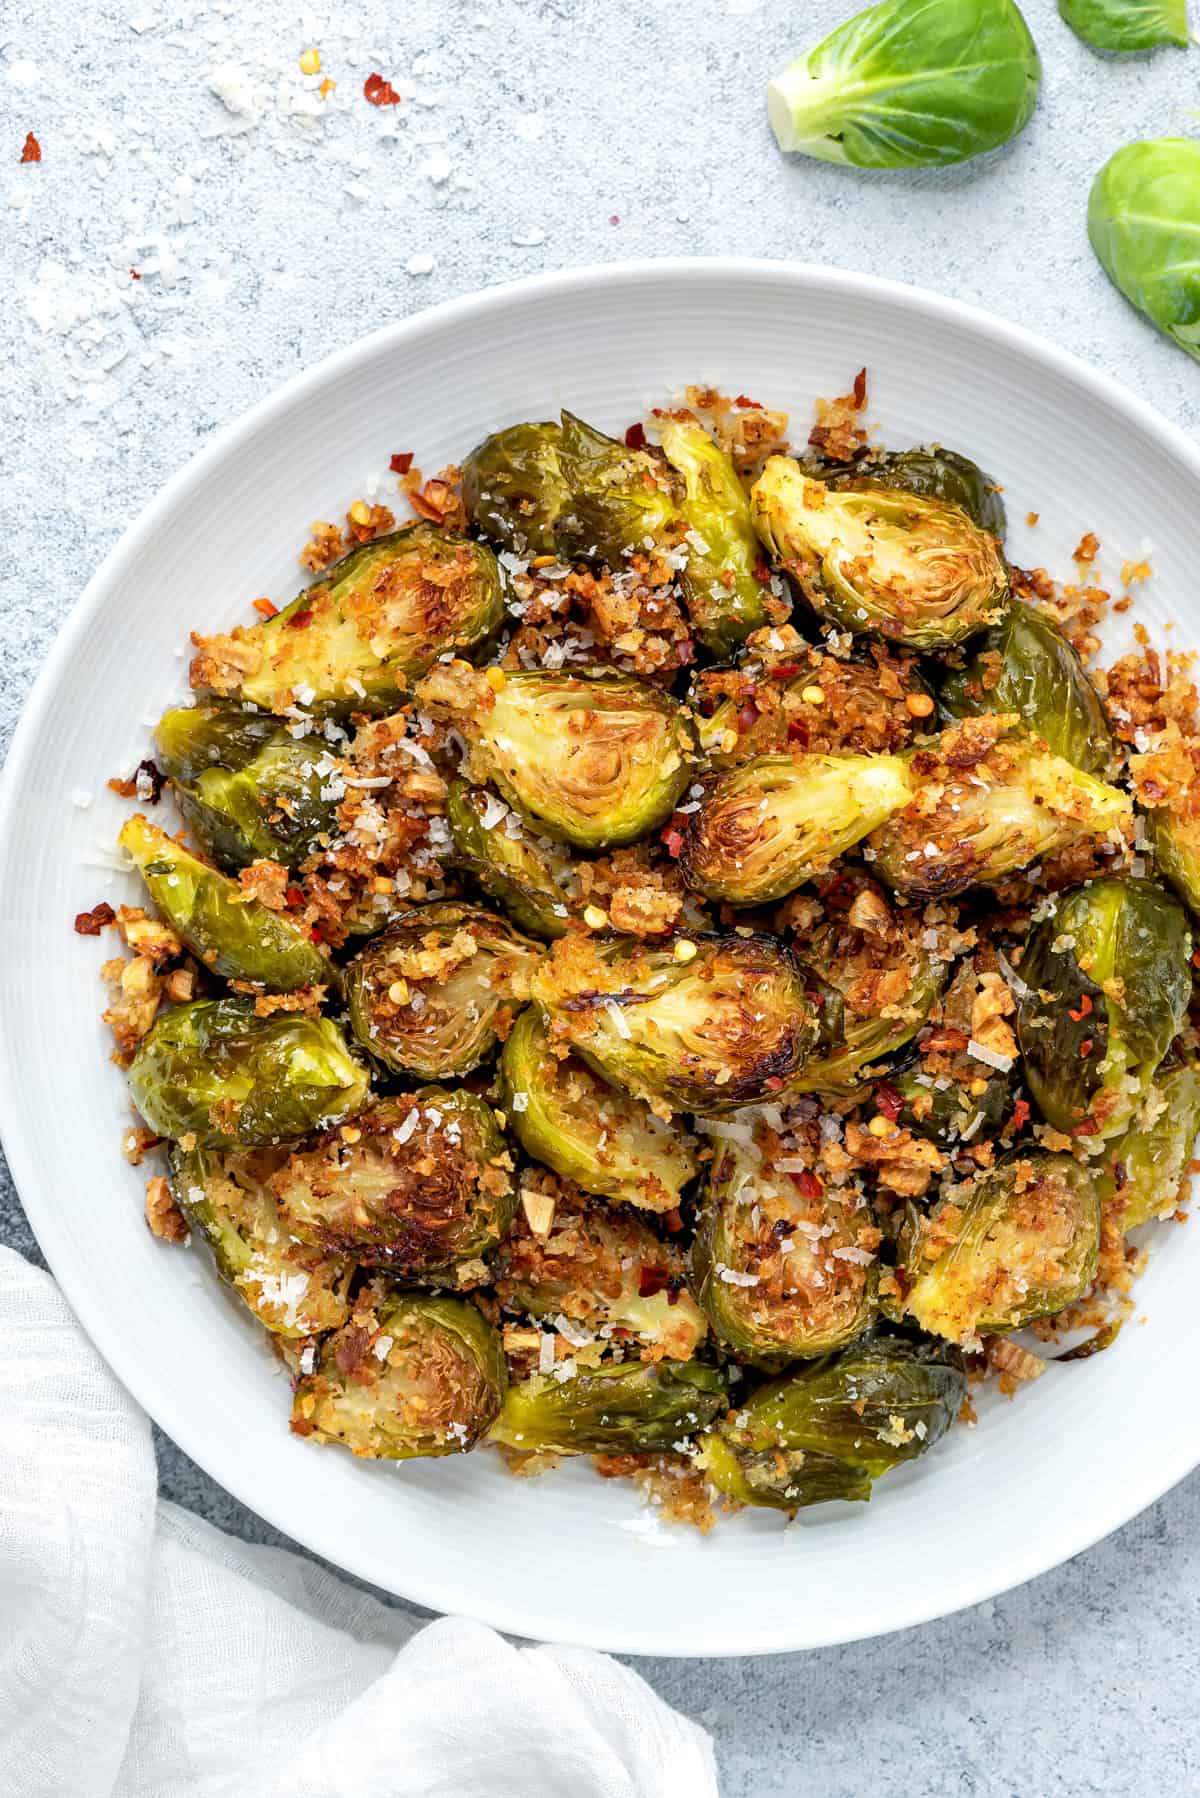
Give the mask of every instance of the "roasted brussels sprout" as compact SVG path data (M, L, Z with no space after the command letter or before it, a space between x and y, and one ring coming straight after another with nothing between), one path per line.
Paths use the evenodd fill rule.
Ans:
M446 651L472 649L497 629L505 611L496 556L486 546L424 521L370 542L350 552L278 614L249 628L240 627L228 636L202 640L192 668L192 684L277 712L297 703L317 712L386 711L397 706L407 683L423 673Z
M628 556L662 546L674 538L681 538L686 527L681 508L684 484L663 456L647 448L632 448L604 434L569 412L564 411L558 449L559 466L570 493L570 505L556 519L555 534L558 553L620 565Z
M1149 813L1147 818L1157 868L1183 900L1194 917L1200 917L1200 815L1158 808Z
M1050 620L1027 603L1014 601L1004 619L983 638L971 662L945 682L939 695L944 712L953 720L984 713L1015 715L1025 731L1043 741L1051 750L1087 773L1102 775L1112 762L1112 737L1102 704L1073 646Z
M887 1078L903 1102L896 1118L897 1125L948 1149L973 1140L980 1130L995 1130L1003 1119L1011 1097L1008 1077L1000 1071L984 1077L979 1063L972 1064L977 1073L969 1082L936 1084L917 1062Z
M137 1111L158 1135L176 1140L194 1134L198 1148L255 1147L296 1139L356 1115L368 1097L368 1074L352 1057L337 1027L330 1020L290 1012L257 1017L252 999L230 998L181 1004L161 1014L137 1050L127 1076Z
M1005 508L998 485L969 458L938 446L894 452L876 450L854 464L851 471L839 472L836 465L822 464L812 471L834 488L862 486L891 488L960 508L980 528L1003 540L1006 530Z
M284 993L316 983L338 989L338 972L303 930L282 913L271 910L229 878L197 859L166 833L138 813L124 824L117 840L134 861L155 906L182 942L209 969L226 978L251 982L271 992Z
M689 779L695 745L687 719L675 700L633 678L597 669L588 673L541 671L510 674L498 688L460 663L435 670L421 686L421 701L449 712L468 743L470 778L495 785L534 827L552 837L586 850L629 844L666 822Z
M561 426L554 422L516 424L493 434L474 449L462 464L462 493L470 519L484 534L521 557L555 554L557 522L571 510L571 493L560 463Z
M532 981L532 996L549 1011L552 1038L574 1049L606 1078L633 1093L676 1110L717 1114L775 1093L799 1069L817 1037L816 1021L801 972L793 957L769 937L682 939L662 949L631 949L623 943L602 949L580 938L562 940Z
M360 1457L400 1460L469 1451L497 1417L507 1384L507 1368L498 1335L473 1303L458 1297L405 1293L377 1278L358 1296L349 1324L323 1342L315 1371L297 1383L291 1427L299 1435L344 1445Z
M1156 1218L1171 1216L1180 1202L1180 1188L1186 1177L1200 1131L1200 1068L1185 1064L1155 1078L1143 1106L1129 1129L1112 1146L1097 1176L1101 1202L1106 1206L1119 1199L1123 1204L1123 1228L1129 1231Z
M688 611L699 640L715 656L729 656L751 632L766 623L765 588L755 572L762 560L746 493L729 456L696 419L666 417L660 424L661 449L683 481L682 511L687 527L687 565L682 579Z
M642 1101L600 1079L586 1064L574 1057L560 1059L553 1053L544 1015L532 1005L517 1020L501 1052L502 1105L525 1152L587 1191L659 1213L677 1207L682 1189L697 1172L696 1142L678 1123L663 1121Z
M927 1216L912 1207L899 1237L897 1277L903 1291L903 1314L927 1332L962 1344L984 1333L1006 1332L1060 1311L1083 1295L1095 1277L1099 1250L1100 1202L1093 1176L1069 1155L1017 1149L947 1197Z
M689 822L680 861L688 884L708 898L739 904L762 904L778 899L828 870L833 862L910 801L913 791L903 757L886 755L821 755L800 753L761 755L722 776L710 787Z
M571 910L569 902L579 885L570 857L555 844L534 840L519 815L486 789L457 780L451 785L446 803L446 813L458 865L472 873L487 893L498 902L519 927L548 942L565 934Z
M209 1242L219 1274L268 1330L285 1338L299 1338L341 1327L350 1313L348 1291L355 1264L304 1242L297 1242L278 1212L267 1183L279 1160L278 1151L263 1150L221 1155L197 1148L186 1152L176 1144L170 1150L170 1185L173 1196L192 1228Z
M790 457L771 456L750 497L757 530L774 562L795 577L816 613L855 633L873 632L923 652L955 644L1000 620L1009 595L1008 575L998 542L956 506L886 486L837 488L807 475Z
M729 1404L721 1371L702 1362L620 1362L581 1371L564 1380L540 1373L510 1387L499 1416L489 1434L489 1440L520 1452L551 1452L565 1455L612 1452L638 1453L669 1449L705 1428Z
M481 907L446 902L413 909L368 944L345 968L344 981L353 1035L375 1060L395 1072L431 1079L468 1072L486 1057L528 995L528 984L542 949L516 931L509 922Z
M950 1347L879 1336L858 1343L838 1355L768 1383L704 1437L700 1457L710 1479L723 1494L742 1503L791 1511L831 1500L868 1500L874 1480L898 1465L921 1456L945 1435L957 1417L968 1390L961 1357Z
M356 1116L353 1131L333 1130L294 1151L269 1180L271 1192L287 1224L297 1237L329 1252L347 1255L362 1265L384 1268L405 1282L455 1284L461 1271L497 1246L511 1223L517 1205L511 1159L492 1109L484 1099L466 1091L430 1086L411 1094L379 1100Z
M1150 1092L1153 1077L1184 1020L1192 986L1190 960L1192 939L1184 912L1174 899L1146 880L1100 879L1067 894L1031 933L1019 968L1024 988L1018 1007L1018 1036L1029 1088L1044 1116L1057 1128L1087 1138L1108 1138L1125 1130Z

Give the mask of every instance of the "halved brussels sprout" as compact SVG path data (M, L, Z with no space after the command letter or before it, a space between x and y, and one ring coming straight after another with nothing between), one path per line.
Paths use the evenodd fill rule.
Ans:
M532 981L531 996L549 1012L552 1038L572 1047L604 1076L630 1092L675 1109L715 1115L777 1092L800 1067L816 1040L817 1025L801 971L792 956L770 937L681 939L663 949L630 949L626 943L599 948L591 941L573 937L560 942Z
M898 451L871 451L845 474L823 466L813 471L832 487L877 486L902 491L959 508L980 528L1003 540L1006 530L1006 510L998 486L974 461L956 452L937 446Z
M276 615L251 627L238 627L230 635L198 640L200 651L192 666L192 684L278 713L297 703L317 712L386 711L397 706L406 686L448 651L469 649L485 641L499 626L504 612L501 578L495 556L485 545L424 521L374 540L350 552Z
M677 1207L681 1191L697 1172L696 1142L679 1124L658 1118L643 1101L602 1081L587 1065L575 1057L559 1058L553 1052L545 1018L537 1006L530 1006L517 1020L501 1053L502 1105L525 1152L587 1191L659 1213Z
M1192 937L1181 905L1149 881L1110 878L1091 882L1060 899L1053 913L1032 929L1019 969L1025 988L1018 1005L1018 1036L1028 1085L1045 1118L1059 1129L1090 1138L1108 1138L1125 1130L1150 1092L1154 1074L1183 1023L1192 988Z
M838 1355L765 1384L703 1439L700 1461L720 1492L741 1503L792 1511L834 1499L869 1500L873 1481L896 1466L926 1453L955 1423L968 1389L960 1355L944 1345L911 1342L903 1338L876 1337L857 1344Z
M1186 1178L1200 1132L1200 1067L1185 1065L1158 1076L1131 1127L1113 1144L1097 1178L1101 1201L1106 1207L1118 1199L1123 1205L1122 1226L1127 1232L1157 1218L1171 1216L1180 1202L1180 1188Z
M940 691L941 706L952 720L986 713L1016 715L1027 733L1040 739L1053 751L1086 772L1101 775L1112 763L1112 736L1099 695L1088 678L1077 652L1056 625L1028 603L1014 601L1002 622L987 633L966 668L950 676Z
M1194 917L1200 917L1200 816L1159 808L1148 813L1147 818L1156 866L1185 903Z
M293 1152L269 1180L270 1190L286 1223L297 1237L322 1249L350 1256L364 1266L385 1268L406 1282L455 1283L457 1269L494 1249L511 1224L517 1205L511 1159L491 1106L473 1093L430 1086L411 1094L379 1100L356 1116L353 1132L335 1130Z
M470 519L484 534L521 557L555 554L557 521L571 510L571 492L563 475L560 458L561 426L553 422L515 424L489 436L469 454L462 466L462 493Z
M551 1452L565 1455L612 1452L646 1452L669 1449L708 1426L728 1405L725 1381L719 1369L697 1361L677 1362L662 1360L655 1362L621 1362L582 1371L564 1380L541 1373L510 1387L499 1416L489 1433L489 1441L523 1452Z
M395 1072L431 1079L468 1072L486 1057L528 995L528 982L543 951L505 920L481 907L447 902L412 909L371 942L345 967L344 980L353 1035L374 1059Z
M170 1184L173 1197L193 1229L209 1242L219 1274L268 1330L285 1338L300 1338L341 1327L349 1316L349 1287L355 1264L295 1239L280 1217L267 1184L279 1161L278 1152L264 1150L221 1155L197 1148L186 1152L176 1144L170 1150Z
M1006 1332L1062 1310L1085 1293L1096 1275L1100 1228L1100 1200L1092 1175L1069 1155L1019 1148L946 1198L927 1216L911 1208L898 1242L898 1276L904 1293L903 1314L927 1332L962 1344L984 1333Z
M543 940L554 940L565 934L570 916L569 902L579 886L570 857L559 848L534 841L520 816L484 788L453 781L446 802L446 817L454 843L456 863L473 874L487 893L498 902L518 926Z
M870 836L875 870L898 892L912 898L948 897L978 885L990 885L1039 859L1088 840L1104 838L1132 815L1129 795L1089 775L1033 740L1011 732L997 737L997 725L1009 725L1009 718L980 717L944 732L934 747L910 753L909 765L915 797Z
M659 434L663 453L683 480L682 512L687 526L687 563L683 583L688 612L700 642L714 655L728 656L755 630L767 622L766 589L755 572L762 559L745 490L729 456L696 419L667 417L661 421Z
M194 1134L198 1148L255 1147L291 1140L353 1117L368 1100L368 1076L350 1053L337 1027L328 1019L286 1012L260 1018L251 999L198 1000L161 1013L140 1045L127 1074L136 1110L158 1135L177 1140Z
M757 531L776 564L795 577L816 613L853 632L875 632L925 653L954 644L1000 620L1010 592L1007 570L995 536L976 525L958 506L883 486L836 488L805 474L792 458L771 456L750 497Z
M759 756L719 778L707 791L686 832L680 863L688 884L709 898L739 904L762 904L778 899L828 870L833 862L912 799L912 787L903 757L886 755L779 754Z
M338 991L338 971L304 931L283 914L270 909L224 875L196 858L166 833L138 813L124 824L117 840L134 861L155 906L182 942L206 967L226 978L251 982L273 993L286 993L317 982Z
M570 673L539 671L509 674L498 688L462 663L435 669L420 687L419 702L448 712L469 744L469 778L493 784L540 832L587 850L630 844L667 821L688 780L695 748L689 722L673 698L631 677L600 670Z
M563 411L558 450L559 467L570 494L570 504L556 518L555 535L558 553L618 565L630 555L663 546L671 537L682 537L685 526L680 505L684 485L663 456L645 448L632 448L604 434L569 412Z
M794 1177L775 1168L771 1142L761 1131L748 1141L718 1139L692 1245L691 1268L695 1293L716 1335L744 1360L775 1373L792 1361L820 1356L853 1340L867 1329L875 1311L877 1230L860 1190L850 1185L839 1187L809 1171ZM872 1246L859 1246L864 1233Z
M349 1324L324 1341L315 1371L297 1383L290 1427L299 1435L345 1446L360 1457L399 1460L464 1452L472 1449L497 1417L507 1385L507 1367L497 1333L471 1301L455 1297L405 1293L376 1278L358 1297Z

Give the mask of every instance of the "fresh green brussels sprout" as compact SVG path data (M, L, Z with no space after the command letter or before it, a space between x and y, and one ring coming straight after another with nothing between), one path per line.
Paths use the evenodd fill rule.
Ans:
M469 777L494 785L537 831L580 848L595 850L633 843L667 821L690 776L695 744L685 714L671 697L629 676L598 670L570 673L539 671L511 674L496 682L457 662L434 670L421 686L419 701L449 713L469 745Z
M1200 358L1200 271L1195 254L1195 241L1200 229L1200 142L1193 138L1176 137L1135 142L1118 150L1097 175L1089 199L1088 228L1091 245L1106 273L1126 298L1156 326L1193 357Z
M298 1238L326 1251L350 1256L361 1265L384 1268L406 1283L455 1283L459 1270L493 1250L508 1230L518 1204L511 1163L495 1114L485 1100L470 1092L430 1086L399 1097L381 1099L357 1114L353 1128L333 1130L294 1151L270 1179L270 1190L284 1220Z
M896 1119L898 1125L947 1149L972 1141L981 1130L986 1134L1000 1125L1008 1108L1011 1095L1009 1079L1000 1072L983 1077L981 1069L969 1085L949 1082L940 1087L922 1069L919 1061L889 1077L889 1083L901 1097L902 1105ZM978 1094L971 1090L977 1079L984 1089Z
M687 884L710 899L757 905L776 900L828 870L833 862L910 801L913 792L903 757L887 755L824 755L799 752L762 755L743 764L712 783L688 824L680 862Z
M551 1037L576 1051L605 1078L635 1094L678 1111L718 1114L775 1093L799 1069L816 1039L817 1025L801 971L790 953L769 937L682 939L657 950L618 944L601 947L579 937L564 939L534 976L530 995L550 1013Z
M767 88L768 115L780 149L862 168L883 169L939 166L959 162L999 147L1022 131L1034 112L1042 72L1036 45L1014 0L883 0L843 22L806 54L789 65Z
M688 559L683 582L688 611L699 640L713 655L728 656L766 622L765 588L755 572L762 560L746 494L730 457L695 418L666 418L660 424L660 442L664 455L683 480L682 512L688 529Z
M1058 12L1077 37L1095 48L1114 53L1136 53L1167 44L1187 49L1189 41L1186 0L1058 0Z
M903 1289L903 1314L927 1332L962 1344L984 1333L1006 1332L1060 1311L1083 1295L1095 1278L1099 1251L1100 1200L1092 1175L1069 1155L1017 1148L939 1204L928 1216L911 1207L899 1238L897 1276Z
M919 447L904 451L871 451L846 472L840 472L834 464L823 463L815 466L812 472L835 488L864 486L893 488L960 508L980 528L1003 540L1008 520L998 485L969 458L936 445L930 448Z
M317 712L386 711L398 705L408 682L423 674L443 653L479 646L498 628L504 613L501 578L494 554L488 547L425 521L373 540L350 552L279 613L251 627L239 627L228 636L204 639L192 668L192 684L278 713L297 703Z
M900 1337L876 1337L863 1340L837 1355L767 1383L704 1437L700 1459L717 1490L741 1503L792 1511L834 1499L869 1500L874 1480L904 1462L919 1458L947 1433L960 1412L968 1388L960 1354L943 1344L915 1343Z
M654 1363L620 1362L579 1371L566 1380L538 1373L510 1387L499 1415L489 1434L490 1441L520 1452L550 1452L564 1455L613 1452L635 1453L669 1449L705 1428L728 1404L724 1378L719 1369L697 1361L677 1362L662 1360Z
M539 1008L531 1005L519 1016L501 1052L502 1105L525 1152L590 1193L619 1200L659 1213L677 1207L682 1189L697 1172L696 1143L680 1124L662 1120L642 1101L600 1079L586 1064L574 1057L558 1058L553 1051L545 1019Z
M1183 910L1175 900L1148 881L1107 878L1094 881L1060 898L1053 913L1032 928L1019 969L1024 989L1018 1003L1018 1037L1029 1089L1046 1119L1058 1129L1105 1140L1124 1131L1149 1094L1154 1075L1183 1023L1191 993L1191 933Z
M176 1140L193 1134L199 1148L259 1147L297 1138L354 1116L368 1100L368 1076L350 1053L337 1027L329 1019L284 1012L260 1018L251 999L230 998L177 1005L159 1016L137 1050L127 1076L136 1110L158 1135Z
M185 946L207 967L223 977L254 983L273 993L285 993L316 983L338 990L338 972L305 932L284 914L273 911L226 876L197 859L169 835L137 813L123 825L118 841L135 863L156 908Z
M1105 1208L1119 1200L1123 1204L1122 1227L1127 1231L1173 1213L1179 1203L1181 1186L1186 1178L1200 1130L1200 1068L1186 1064L1158 1076L1131 1127L1112 1146L1098 1174L1099 1195Z
M487 893L500 905L520 928L545 941L555 940L566 933L578 881L570 857L555 845L534 841L518 815L485 788L470 786L460 779L452 782L446 802L446 817L454 843L456 863L473 874Z
M908 762L915 792L909 806L897 812L870 837L874 869L897 892L912 898L948 897L974 886L992 884L1042 858L1088 840L1104 838L1127 822L1132 812L1130 797L1016 732L996 733L1013 719L982 716L946 731L931 749L913 751Z
M376 1278L357 1298L350 1323L323 1342L314 1372L302 1378L296 1387L291 1426L295 1434L345 1446L360 1457L397 1460L465 1452L473 1448L498 1415L507 1384L507 1367L498 1335L474 1304L464 1298L403 1292Z
M618 565L628 557L682 536L686 527L680 503L684 484L661 454L647 448L632 448L604 434L569 412L564 411L558 449L559 466L570 493L570 506L556 518L555 534L558 553Z
M285 1338L301 1338L341 1327L351 1311L348 1294L354 1263L295 1239L280 1216L267 1184L280 1159L276 1151L262 1150L222 1155L198 1148L186 1151L175 1143L170 1150L169 1176L172 1195L192 1228L209 1242L219 1274L268 1330Z
M555 422L517 424L492 434L473 450L462 465L462 494L471 522L484 534L521 557L556 554L556 531L559 519L571 509L571 493L560 463L561 426Z
M957 506L887 486L835 487L806 474L791 457L772 456L751 493L751 506L757 530L774 562L795 577L816 613L854 633L873 632L922 652L948 648L1001 619L1010 592L1007 570L996 538L978 526Z
M1043 741L1052 751L1089 774L1102 775L1112 762L1112 736L1102 704L1073 646L1047 617L1028 604L1014 601L1003 620L982 639L969 665L949 677L940 692L942 710L952 720L985 713L1017 715L1024 730Z
M1147 818L1156 865L1161 873L1184 901L1193 916L1200 917L1200 816L1158 808L1149 813Z

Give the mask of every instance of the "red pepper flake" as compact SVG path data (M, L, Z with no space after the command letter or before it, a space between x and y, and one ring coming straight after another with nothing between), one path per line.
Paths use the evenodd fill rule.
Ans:
M288 906L294 909L302 908L306 902L306 896L302 888L296 885L290 885L285 892L285 900Z
M867 371L864 366L857 372L853 385L853 395L855 408L860 411L864 408L867 398Z
M642 1266L639 1270L638 1283L639 1297L644 1298L652 1297L669 1288L671 1284L671 1275L666 1269Z
M1192 965L1200 970L1200 949L1199 951L1194 952L1191 958Z
M744 394L739 394L734 401L735 405L743 409L760 410L764 409L760 403L750 398Z
M364 82L364 96L370 104L379 107L399 104L401 96L378 72L371 72Z
M1080 996L1078 1009L1069 1009L1068 1016L1075 1022L1081 1021L1093 1012L1093 1002L1090 996L1086 993Z
M676 1234L683 1230L683 1219L679 1208L674 1208L662 1215L662 1222L664 1227L669 1233Z
M897 1089L887 1082L879 1082L874 1086L873 1097L876 1110L890 1122L896 1122L903 1107L903 1097Z
M776 1076L768 1076L765 1082L767 1090L774 1092L780 1092L783 1088L783 1081L782 1077Z
M42 151L39 141L31 130L26 136L19 160L21 164L34 163L40 163L42 159Z
M759 717L759 711L753 701L748 701L739 709L737 724L739 732L746 732L752 727Z
M793 1173L791 1177L798 1191L803 1198L810 1200L818 1199L823 1194L823 1185L819 1177L811 1171L804 1171L799 1173Z
M310 938L313 942L320 943L323 939L322 933L320 925L314 923L310 928L309 934Z
M277 615L279 609L268 597L260 597L253 601L253 609L261 615L265 620Z
M803 718L794 717L788 722L787 733L788 742L793 742L807 744L810 739L811 734L808 724Z
M1010 1121L1011 1128L1015 1131L1021 1130L1028 1121L1031 1114L1031 1108L1027 1100L1022 1098L1017 1100L1014 1106Z
M754 577L761 585L769 585L771 580L771 572L765 561L760 558L755 564L752 571Z
M98 936L103 928L115 921L115 912L107 902L101 902L91 911L85 911L76 915L73 928L77 935L93 937Z
M289 617L286 621L287 628L300 628L311 622L313 615L313 608L305 608Z
M648 445L644 427L640 421L630 426L626 431L624 437L625 445L633 449L643 449Z
M1088 1137L1097 1135L1099 1131L1099 1125L1094 1119L1088 1118L1072 1128L1071 1135L1077 1137Z
M803 672L802 665L795 663L781 663L774 666L768 671L770 678L779 680L792 678L799 675Z
M965 1032L954 1027L943 1027L932 1030L919 1046L923 1055L940 1052L956 1053L966 1049L969 1040Z
M391 454L389 465L391 472L401 474L407 473L411 468L414 458L414 452L404 452Z
M1080 1046L1079 1054L1081 1059L1087 1059L1090 1055L1094 1046L1094 1039L1089 1038L1084 1040Z
M130 267L129 272L131 280L139 281L143 278L141 272L134 268Z
M661 839L669 854L672 859L678 859L684 843L684 837L681 831L672 826L665 829L662 833Z

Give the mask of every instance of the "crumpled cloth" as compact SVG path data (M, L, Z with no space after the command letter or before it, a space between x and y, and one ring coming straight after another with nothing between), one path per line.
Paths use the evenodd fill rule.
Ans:
M659 1700L641 1678L605 1655L581 1649L513 1645L487 1627L458 1618L421 1625L291 1552L243 1544L158 1498L149 1422L83 1335L52 1279L10 1251L0 1250L0 1786L8 1798L480 1798L717 1798L708 1735Z

